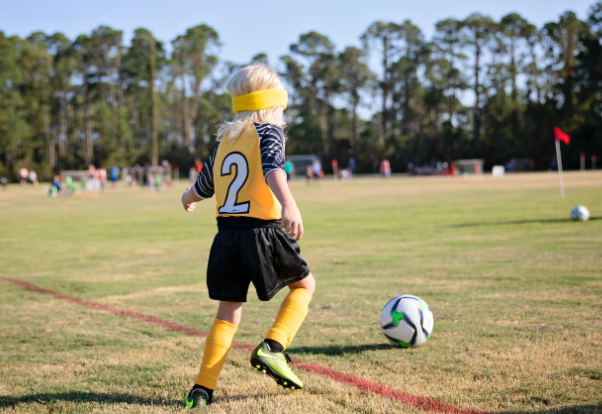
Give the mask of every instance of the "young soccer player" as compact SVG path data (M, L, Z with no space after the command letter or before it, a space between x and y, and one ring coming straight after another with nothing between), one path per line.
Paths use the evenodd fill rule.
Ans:
M207 282L210 298L220 301L216 318L208 334L200 370L193 387L183 401L187 407L204 406L211 403L217 380L231 346L241 318L242 303L246 301L249 284L253 283L260 300L267 301L287 285L290 290L283 302L271 328L251 355L251 365L261 372L266 373L282 386L291 389L303 389L303 383L290 368L288 355L284 352L290 344L305 318L315 289L315 282L305 261L301 256L298 242L303 234L303 224L300 212L286 182L284 149L285 143L283 112L287 105L288 95L277 74L265 66L253 65L238 70L227 83L227 90L232 96L234 120L218 125L218 145L201 170L194 185L183 194L182 201L185 210L190 213L196 209L196 202L216 195L218 232L212 246L208 263Z

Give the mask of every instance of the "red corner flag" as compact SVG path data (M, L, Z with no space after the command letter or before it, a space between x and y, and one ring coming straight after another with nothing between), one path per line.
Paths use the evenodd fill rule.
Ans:
M554 130L555 140L564 142L565 144L569 145L570 143L570 136L557 127L555 127Z

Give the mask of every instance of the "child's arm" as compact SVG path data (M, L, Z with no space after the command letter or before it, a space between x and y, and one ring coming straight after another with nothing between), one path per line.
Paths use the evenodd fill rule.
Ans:
M214 194L213 171L213 162L215 158L217 150L217 146L199 173L193 186L189 187L182 196L182 204L186 212L193 212L196 208L196 203L207 198L211 198Z
M182 198L182 203L185 210L185 211L189 212L193 212L196 208L196 204L197 202L202 200L194 191L192 187L188 187L186 191L183 193Z
M266 182L282 206L282 225L286 232L292 237L296 236L297 241L301 239L304 231L302 219L301 215L295 200L290 191L286 178L286 173L281 169L270 171L266 177Z

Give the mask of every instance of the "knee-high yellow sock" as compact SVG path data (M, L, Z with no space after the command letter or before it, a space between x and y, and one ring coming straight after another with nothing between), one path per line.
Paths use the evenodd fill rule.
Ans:
M226 321L215 319L207 337L202 361L199 373L195 381L196 384L206 387L212 390L216 389L217 379L222 369L233 342L234 336L238 328L234 325Z
M307 315L309 304L312 298L311 294L307 289L301 288L292 289L282 303L276 318L271 328L266 335L264 339L271 339L281 344L285 350L289 346L304 320Z

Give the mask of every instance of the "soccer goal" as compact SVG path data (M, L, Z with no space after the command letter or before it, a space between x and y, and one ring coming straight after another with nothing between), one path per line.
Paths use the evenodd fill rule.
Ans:
M483 175L483 159L464 159L462 160L457 160L452 162L453 171L455 175L465 176L466 175Z
M304 176L308 166L309 167L312 166L316 160L320 160L318 156L314 155L291 155L286 157L286 161L293 162L295 175L300 176Z
M99 178L94 176L89 170L65 170L60 172L60 177L65 183L65 190L71 194L76 193L96 193L102 191L102 184Z

